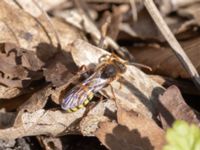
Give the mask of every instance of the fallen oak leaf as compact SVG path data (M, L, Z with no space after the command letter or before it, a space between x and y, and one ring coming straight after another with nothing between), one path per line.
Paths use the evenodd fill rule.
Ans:
M16 57L11 56L7 56L7 54L0 53L0 68L1 72L5 74L5 76L9 76L10 79L14 78L23 79L21 80L26 79L27 75L28 75L28 71L22 66L17 64L15 61L15 63L11 63L14 62L16 59Z
M4 85L5 86L9 87L10 88L14 88L19 87L17 88L24 87L28 87L30 83L30 79L29 81L27 80L28 81L23 80L25 81L17 80L11 80L1 76L0 74L0 83Z
M164 131L156 125L154 121L153 120L146 117L130 111L127 111L122 108L118 107L117 112L118 120L117 118L117 123L115 122L101 122L99 125L99 129L97 129L96 134L97 137L108 149L113 150L129 150L138 149L153 150L151 149L159 150L162 148L165 142L164 137Z
M0 43L9 42L14 43L14 42L18 44L18 47L21 47L29 50L33 50L35 51L41 43L45 43L57 46L57 45L54 33L52 35L51 27L49 27L49 23L46 18L35 18L21 9L19 9L8 4L7 1L0 1L0 7L2 8L0 11L0 29L1 33L5 36L0 36ZM57 19L51 19L54 21L52 21L59 35L62 47L66 51L68 51L67 47L69 43L73 42L75 38L76 39L79 38L83 38L83 35L76 28ZM15 97L23 92L23 89L21 89L14 87L15 88L11 87L0 86L0 90L3 92L0 95L1 98L11 98ZM8 49L5 48L6 53L14 47L6 45ZM57 51L58 50L52 50L48 55L48 57L51 52L50 56L54 55ZM41 48L44 51L47 47L40 46L40 50ZM22 84L20 83L15 83L15 85L19 86ZM37 78L38 80L38 75L36 78L34 74L34 79ZM28 64L24 66L28 67L30 65ZM37 65L34 70L38 69ZM45 56L47 57L47 53L45 53L46 55Z
M11 49L8 48L10 44L8 43L4 43L4 48L1 49L0 56L0 68L1 72L0 79L0 83L2 83L4 85L11 87L20 87L20 88L24 87L28 87L28 86L33 80L37 80L42 78L42 72L41 74L42 67L44 64L36 55L36 53L20 48L14 48L13 44L12 46L11 44Z
M160 115L163 128L165 129L172 126L173 122L176 120L184 120L190 123L193 123L199 126L200 126L199 116L196 115L193 109L189 107L184 100L179 89L175 86L170 86L165 92L164 94L159 96L158 110Z
M44 62L41 61L38 57L36 53L32 51L26 50L26 52L25 50L21 56L21 60L22 66L29 69L29 70L36 71L42 70L43 65L44 67Z

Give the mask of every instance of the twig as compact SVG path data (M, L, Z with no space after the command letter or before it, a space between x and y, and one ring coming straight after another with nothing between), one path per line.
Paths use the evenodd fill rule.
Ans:
M110 24L111 20L111 16L107 16L105 20L105 21L101 27L101 37L99 42L98 47L103 48L104 42L106 36L108 31L108 27Z
M133 21L136 22L138 18L137 13L137 9L135 0L129 0L130 2L131 9L132 13Z
M144 0L143 2L144 4L151 16L157 26L162 34L165 38L171 47L173 52L174 52L176 56L179 60L187 72L188 72L196 86L200 89L200 79L199 75L197 71L188 57L185 53L183 49L178 42L172 33L169 28L160 14L153 1L151 0Z
M100 39L101 41L101 33L99 29L98 29L96 25L91 18L91 17L88 16L80 2L76 0L74 0L75 4L80 12L82 19L83 17L83 22L85 30L87 33L91 34L94 39L94 40L98 46ZM130 60L133 60L133 57L132 59L130 52L125 49L124 49L117 44L117 42L116 42L111 38L107 36L105 36L104 39L105 39L103 44L106 45L108 45L114 49L117 54L123 58L123 56L127 56L128 53L128 55Z

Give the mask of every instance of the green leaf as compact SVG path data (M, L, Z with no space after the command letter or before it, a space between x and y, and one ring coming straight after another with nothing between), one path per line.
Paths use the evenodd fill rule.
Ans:
M178 120L173 124L173 127L167 130L166 136L166 140L168 144L164 146L163 150L200 150L200 129L195 125L189 125L187 122Z

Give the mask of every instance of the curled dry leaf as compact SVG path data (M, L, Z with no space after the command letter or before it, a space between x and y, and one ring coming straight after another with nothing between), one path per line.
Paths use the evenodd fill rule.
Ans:
M23 48L31 50L36 50L37 46L41 43L44 43L49 44L55 47L57 47L57 43L58 44L56 39L55 34L52 30L52 28L49 23L47 18L43 17L39 18L35 18L26 12L11 5L2 0L1 2L0 0L0 30L2 35L5 35L0 37L0 42L9 42L13 43L14 41ZM61 22L60 20L52 19L52 22L59 36L61 44L62 47L67 51L66 47L70 43L74 41L75 39L83 37L79 31L75 28L71 26L68 24Z
M42 65L41 61L45 62L54 55L57 51L57 49L51 49L45 45L51 45L51 47L57 47L57 42L54 31L52 33L52 27L48 21L44 16L40 18L35 18L26 12L20 9L15 6L11 5L6 2L2 0L0 3L0 30L2 35L5 35L0 37L0 43L15 43L20 47L25 49L29 51L22 55L22 65L27 68L33 70L31 73L33 79L38 79L38 71L36 74L33 72L40 70ZM68 51L67 45L75 40L73 39L81 38L83 37L81 33L77 29L66 23L61 22L61 21L56 19L52 19L52 22L59 35L61 47L62 47L64 51ZM5 85L9 85L9 87L1 87L3 93L0 94L0 98L10 98L14 97L18 95L23 91L14 87L22 87L21 81L14 80L11 82L6 78L1 77L0 81L5 83ZM28 50L36 51L37 56L36 58L33 52ZM10 62L14 60L9 59ZM7 49L12 49L11 47ZM41 76L39 74L39 79ZM46 59L40 59L45 58ZM48 54L47 52L48 49Z
M154 149L156 150L160 150L165 142L164 137L164 131L156 125L154 121L146 117L130 111L127 111L123 109L118 107L117 118L118 116L118 123L112 122L103 122L99 124L99 128L96 132L96 135L98 138L108 149L113 150L126 150L141 149L150 150Z
M63 112L59 110L48 110L40 109L34 112L24 112L20 115L21 121L18 122L16 126L6 127L1 128L0 131L0 139L14 139L25 136L42 135L50 135L57 136L67 134L74 134L81 133L80 128L83 128L82 126L86 127L83 122L80 126L79 124L81 119L85 114L85 107L84 109L77 110L79 111L73 113L69 113ZM110 110L110 106L116 107L114 106L111 101L100 101L96 106L93 111L91 111L90 115L94 117L92 118L93 120L96 115L96 118L100 121L102 121L102 118L109 117L109 115L108 110ZM89 136L91 136L90 127L94 125L93 124L89 124L86 122L88 127L85 131L85 133L90 133L90 134L84 134ZM88 120L89 122L93 123L92 121ZM14 116L17 113L13 113ZM97 127L98 126L93 130L95 131ZM113 108L113 110L116 109L117 108ZM108 116L104 116L107 114ZM90 131L86 131L87 129Z
M188 78L190 77L188 74L177 59L175 55L173 53L170 48L163 47L147 46L143 46L145 47L129 48L131 51L131 52L135 57L136 61L140 63L145 64L151 67L153 72L150 73L160 74L168 76L175 78L181 77L182 78ZM185 51L185 52L191 60L198 72L200 73L200 65L199 61L200 53L199 48L200 38L193 38L193 39L183 42L182 43L183 48Z
M16 127L12 127L4 129L0 129L0 139L15 139L20 137L33 135L48 134L52 134L56 133L57 134L63 132L65 129L65 125L70 122L70 124L72 120L67 120L70 119L66 117L66 113L62 113L61 111L50 111L52 110L46 111L42 109L39 110L32 113L26 112L22 114L22 121L20 125Z
M168 88L163 95L159 97L159 103L158 107L161 118L162 124L164 128L166 128L172 125L175 120L184 120L188 122L196 124L199 126L200 126L199 116L197 116L193 110L187 105L182 96L179 90L176 86L172 86Z
M113 81L112 85L116 98L120 100L121 105L122 105L127 109L133 109L133 110L142 114L146 116L151 117L156 114L155 105L159 94L161 94L164 90L164 88L152 80L141 71L135 67L133 66L127 65L127 70L125 74L123 74L123 79L121 80L121 88L118 87L120 87L120 83L117 81ZM102 49L96 47L91 45L88 43L82 40L78 40L73 43L71 50L72 56L75 62L78 66L84 65L89 66L92 64L96 64L96 66L99 62L99 58L106 54L106 55L110 55L110 54ZM107 93L111 98L113 95L109 86L106 90ZM85 50L87 50L87 53L85 53Z
M1 49L0 56L0 69L1 73L0 78L0 83L4 85L12 88L13 87L23 88L28 86L33 80L40 79L42 78L42 75L40 71L42 67L45 64L41 61L40 61L34 52L19 48L13 48L9 50L8 51L9 43L5 43L4 45L5 47Z

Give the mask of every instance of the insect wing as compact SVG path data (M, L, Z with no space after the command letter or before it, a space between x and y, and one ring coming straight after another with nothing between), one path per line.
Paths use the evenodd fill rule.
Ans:
M82 86L78 87L74 87L66 96L63 100L62 104L61 105L62 109L66 110L71 109L72 109L81 105L84 104L85 101L88 100L89 97L92 93L90 89L84 90Z
M83 83L73 88L65 97L62 102L61 107L64 110L68 110L72 109L72 110L76 108L76 107L80 108L91 100L94 94L103 88L107 85L108 81L107 79L103 79L98 76L97 74L93 74L87 79L83 81Z
M87 79L83 82L83 85L87 86L88 88L92 90L92 92L95 92L93 93L97 92L103 88L108 85L109 81L109 79L104 79L100 77L102 75L98 72L96 73L95 73L92 75Z

